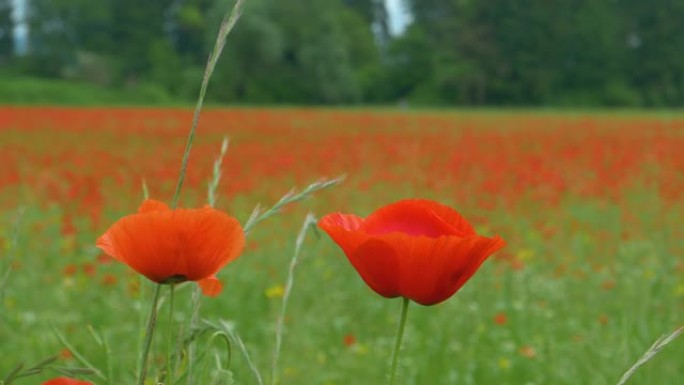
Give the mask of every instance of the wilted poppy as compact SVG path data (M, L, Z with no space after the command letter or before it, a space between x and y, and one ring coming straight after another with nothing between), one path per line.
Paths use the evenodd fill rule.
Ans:
M449 207L430 200L406 199L381 208L365 219L351 214L332 213L322 218L318 223L342 249L363 280L377 293L387 298L404 297L424 305L432 305L446 300L462 287L488 257L506 244L500 237L489 238L477 235L471 225L459 214Z
M222 212L207 206L199 209L178 209L172 210L164 203L154 200L145 200L136 214L128 215L113 224L97 241L97 246L107 254L124 263L156 283L174 283L186 281L197 281L205 295L214 296L221 292L222 285L215 275L221 268L239 256L245 244L244 232L236 219Z
M90 382L86 381L82 381L64 377L58 377L60 378L55 378L47 381L42 384L44 385L94 385Z

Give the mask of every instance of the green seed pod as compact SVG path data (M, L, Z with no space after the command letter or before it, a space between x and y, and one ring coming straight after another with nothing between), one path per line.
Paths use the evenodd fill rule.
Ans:
M216 369L212 374L211 385L234 385L235 383L233 375L231 371L226 369Z

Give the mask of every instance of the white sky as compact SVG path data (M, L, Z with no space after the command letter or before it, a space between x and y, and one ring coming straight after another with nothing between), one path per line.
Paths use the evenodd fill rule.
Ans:
M25 53L26 47L25 43L28 35L28 28L25 21L25 10L26 0L13 0L13 19L15 24L13 32L14 38L16 45L16 51L20 53Z
M389 27L391 35L399 35L403 33L406 28L412 21L412 16L408 12L405 7L404 0L385 0L385 4L388 12L389 20Z

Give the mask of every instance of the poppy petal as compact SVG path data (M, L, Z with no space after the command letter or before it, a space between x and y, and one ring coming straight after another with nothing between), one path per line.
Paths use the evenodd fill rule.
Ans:
M390 298L401 296L400 279L404 275L401 269L402 265L393 246L380 239L369 239L357 248L351 253L347 255L349 260L361 277L372 290L385 297Z
M354 215L337 213L333 213L325 216L319 221L319 225L323 227L337 226L342 228L347 231L355 231L359 229L364 221L363 218Z
M163 202L157 200L151 199L146 199L141 205L138 210L138 213L145 213L155 211L170 211L170 208Z
M96 246L102 250L105 254L121 262L126 263L120 256L118 250L116 250L110 231L108 231L96 240Z
M201 280L214 274L228 263L238 257L244 247L244 235L238 220L224 213L210 208L165 210L164 206L147 201L141 208L150 209L141 214L135 214L127 216L114 223L106 233L97 240L97 246L111 256L128 265L154 282L161 283L172 277L183 280Z
M423 199L412 199L416 204L429 209L435 213L440 218L458 230L463 234L462 236L476 235L475 231L469 222L455 210L448 206L435 201Z
M433 201L418 199L406 199L381 208L365 219L352 215L336 213L325 216L319 221L319 225L342 249L356 270L369 287L381 295L389 298L402 296L424 305L433 305L448 299L464 285L490 255L506 245L500 237L489 238L478 236L470 224L457 212L449 207Z
M469 239L474 239L473 243L467 251L469 258L467 263L460 265L464 267L459 271L455 269L446 269L447 273L442 282L449 287L443 289L447 292L451 292L450 296L461 288L477 271L487 258L499 250L506 246L506 242L497 235L492 238L484 237L480 236L468 238Z
M445 235L451 235L466 236L465 232L453 226L438 216L430 207L425 205L420 200L403 200L381 208L370 215L363 223L361 227L361 230L371 235L380 235L395 232L403 233L413 236L426 236L431 238L435 238Z
M342 249L347 256L354 252L362 243L368 240L369 236L358 230L362 225L363 219L357 216L337 213L327 215L320 219L318 224Z
M218 296L221 292L223 288L222 283L214 276L210 276L212 277L207 278L197 281L198 285L199 285L204 295L212 297Z
M168 278L175 275L187 275L177 269L176 264L180 253L179 246L176 241L177 237L177 232L173 222L170 217L171 212L155 211L142 214L135 214L127 216L114 223L106 233L97 240L96 245L111 256L128 265L154 282L161 283Z
M412 237L397 232L380 237L384 242L395 248L396 252L401 253L401 263L404 267L399 278L401 295L423 305L434 305L447 299L459 290L472 276L486 259L494 252L504 245L503 240L497 237L493 239L477 236L464 238L456 237L441 237L437 239L433 239L426 237Z
M203 279L213 274L240 255L245 245L245 237L240 223L234 218L220 211L209 208L201 208L191 213L187 210L178 212L178 217L173 219L186 225L186 230L179 235L185 247L183 257L188 279L193 280Z

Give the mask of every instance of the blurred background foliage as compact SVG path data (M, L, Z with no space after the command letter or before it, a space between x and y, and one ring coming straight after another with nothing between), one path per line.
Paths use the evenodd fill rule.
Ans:
M403 7L413 20L402 33L390 33L388 12L383 0L248 0L243 17L231 35L209 91L209 102L237 104L344 104L468 106L674 107L684 103L684 0L404 0ZM26 0L25 20L28 31L25 50L18 54L11 11L16 0L0 0L0 102L28 103L49 101L83 103L190 103L196 98L204 66L222 16L232 4L230 0Z

